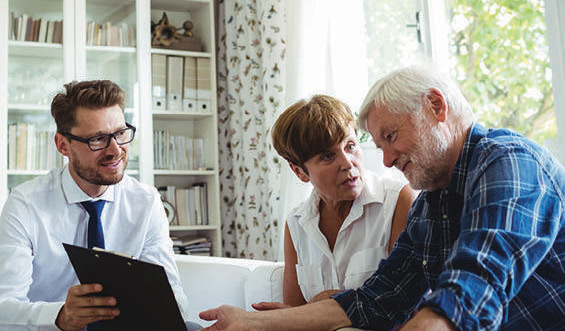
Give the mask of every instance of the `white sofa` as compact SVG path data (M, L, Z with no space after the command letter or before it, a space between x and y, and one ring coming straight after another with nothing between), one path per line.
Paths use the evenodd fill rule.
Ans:
M252 311L251 303L262 301L282 301L282 286L284 263L280 262L260 261L256 260L232 258L195 256L187 255L175 255L175 258L185 293L188 297L190 313L192 320L204 326L212 324L198 318L198 312L225 304Z

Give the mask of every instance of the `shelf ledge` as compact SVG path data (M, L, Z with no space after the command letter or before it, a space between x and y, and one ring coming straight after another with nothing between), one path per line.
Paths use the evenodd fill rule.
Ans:
M219 230L217 229L219 228L214 225L198 225L182 226L173 225L169 226L169 231L184 231L203 230Z
M153 48L151 50L151 54L159 54L163 55L180 56L195 57L204 58L211 58L212 54L209 52L187 51L169 49Z
M154 175L178 176L180 175L184 176L189 175L214 175L215 173L216 172L212 169L202 170L160 170L156 169L155 171L154 169Z
M175 120L186 120L202 118L210 117L214 115L213 113L205 113L185 112L177 111L157 110L153 110L152 114L154 119Z

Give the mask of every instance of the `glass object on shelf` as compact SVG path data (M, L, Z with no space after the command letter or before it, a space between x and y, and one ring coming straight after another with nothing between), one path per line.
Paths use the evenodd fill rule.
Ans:
M8 72L8 103L13 104L42 105L46 106L50 105L52 98L58 91L63 89L63 64L62 57L58 58L49 58L33 55L25 55L13 54L10 48Z
M92 49L87 51L87 71L86 73L87 79L108 79L118 84L126 93L126 108L134 108L134 89L137 83L136 53L114 51L96 50Z

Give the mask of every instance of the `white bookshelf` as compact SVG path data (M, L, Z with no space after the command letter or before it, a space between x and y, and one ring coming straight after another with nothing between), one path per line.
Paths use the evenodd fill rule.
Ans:
M63 89L63 84L72 80L93 79L109 79L118 83L127 92L126 119L138 128L136 138L130 149L130 160L127 173L143 182L157 187L171 185L180 188L189 187L195 183L205 182L208 190L208 207L209 225L171 226L171 232L181 234L191 233L209 238L213 244L213 255L221 255L221 226L219 202L217 115L215 98L210 101L210 113L189 112L152 109L151 54L209 59L211 64L210 70L211 96L216 94L215 65L214 0L0 0L0 36L7 36L9 28L9 13L26 14L35 19L63 20L62 43L33 42L0 38L0 137L0 145L4 149L0 156L0 207L4 203L10 188L24 181L46 173L46 169L10 169L8 161L8 125L15 122L32 122L37 129L56 130L50 114L50 102L55 93ZM197 170L178 170L156 169L153 152L154 130L167 130L179 135L202 139L204 143L203 155L205 167ZM171 23L179 28L186 19L194 23L194 34L201 39L203 47L201 52L151 48L151 20L157 23L163 12L167 14ZM135 45L117 46L96 46L87 44L88 22L109 22L113 25L123 24L135 29Z

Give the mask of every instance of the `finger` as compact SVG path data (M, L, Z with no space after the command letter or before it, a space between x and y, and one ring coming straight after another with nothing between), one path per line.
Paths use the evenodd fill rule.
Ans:
M75 285L70 287L68 291L69 295L78 296L84 296L90 294L97 293L101 292L103 288L101 284L83 284L79 285Z
M214 308L216 309L211 309L204 311L200 312L199 315L200 318L208 321L215 320L217 319L218 313L218 308Z
M98 307L96 308L81 309L80 312L76 315L77 317L90 320L89 323L94 322L99 320L103 320L112 319L120 314L119 309L115 308L108 308Z
M70 307L76 307L80 308L91 307L100 307L98 306L107 307L111 307L116 306L117 302L116 298L112 297L107 297L91 296L84 296L74 297L72 296L67 298L67 305Z

